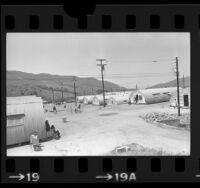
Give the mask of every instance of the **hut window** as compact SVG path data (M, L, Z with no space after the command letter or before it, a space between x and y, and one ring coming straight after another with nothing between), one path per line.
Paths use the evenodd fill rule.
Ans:
M8 115L7 118L7 126L10 127L19 126L24 125L24 120L25 114L15 114L13 115Z
M139 100L142 100L142 96L140 94L139 96Z
M155 95L160 95L160 93L155 93L151 95L157 96Z

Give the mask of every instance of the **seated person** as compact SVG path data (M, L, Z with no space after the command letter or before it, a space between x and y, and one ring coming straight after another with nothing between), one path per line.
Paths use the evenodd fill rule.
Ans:
M56 139L59 139L61 136L59 131L55 129L54 125L52 125L51 128L51 136Z
M32 146L35 152L36 151L41 151L41 143L40 145L39 140L38 133L37 132L33 132L35 133L31 134L30 139L30 143Z

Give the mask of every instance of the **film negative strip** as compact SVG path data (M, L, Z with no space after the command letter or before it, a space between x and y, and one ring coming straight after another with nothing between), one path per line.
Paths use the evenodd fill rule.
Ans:
M85 16L82 12L76 17L67 7L60 5L25 5L21 6L3 5L1 10L1 108L2 112L1 121L1 182L6 183L110 183L163 182L200 182L200 129L198 118L198 107L199 87L197 68L200 57L200 5L97 5L92 7Z

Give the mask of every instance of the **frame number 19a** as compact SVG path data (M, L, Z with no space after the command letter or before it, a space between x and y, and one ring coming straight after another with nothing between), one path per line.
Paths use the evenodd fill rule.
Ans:
M125 173L115 173L114 175L114 179L117 181L124 182L129 181L127 182L136 181L136 178L135 173L129 173L131 174Z

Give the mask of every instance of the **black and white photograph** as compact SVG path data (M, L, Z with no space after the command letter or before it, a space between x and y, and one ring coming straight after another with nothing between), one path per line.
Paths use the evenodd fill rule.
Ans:
M7 156L187 156L191 155L190 112L191 108L190 71L190 32L87 32L39 33L35 32L23 33L7 33L6 35L6 117L7 121L6 134Z

